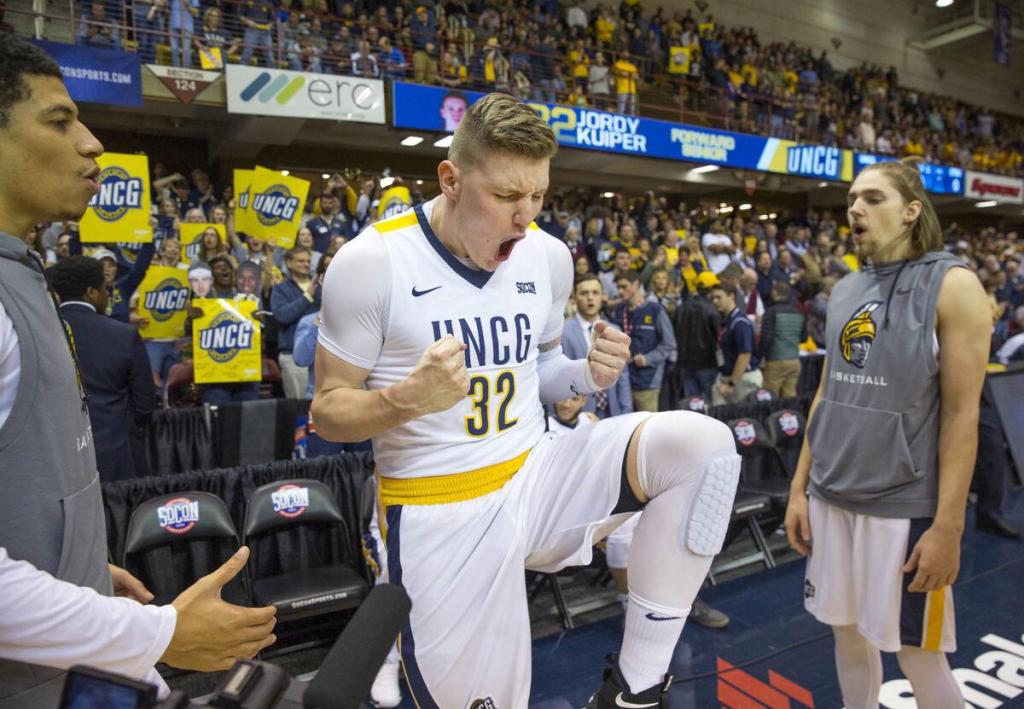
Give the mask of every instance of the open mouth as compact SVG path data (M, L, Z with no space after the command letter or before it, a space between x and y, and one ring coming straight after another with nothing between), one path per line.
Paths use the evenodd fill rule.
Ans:
M859 239L867 230L865 226L858 224L854 224L851 230L852 235L856 238Z
M501 242L498 248L497 259L500 263L506 261L510 256L516 243L525 238L525 234L518 234L510 237Z

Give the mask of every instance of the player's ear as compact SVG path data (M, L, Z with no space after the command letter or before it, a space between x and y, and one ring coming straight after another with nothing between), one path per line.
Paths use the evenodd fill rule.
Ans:
M449 199L453 201L457 201L460 193L459 178L459 169L449 160L443 160L438 167L438 179L442 193Z

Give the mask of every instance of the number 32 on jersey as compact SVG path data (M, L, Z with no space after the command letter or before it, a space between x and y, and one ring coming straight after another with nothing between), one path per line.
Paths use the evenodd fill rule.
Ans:
M492 376L476 375L470 378L468 394L473 408L473 413L465 418L466 431L472 437L483 437L492 433L492 424L494 424L493 432L501 432L518 424L518 418L509 419L509 408L514 397L516 385L514 373L510 370L504 370Z

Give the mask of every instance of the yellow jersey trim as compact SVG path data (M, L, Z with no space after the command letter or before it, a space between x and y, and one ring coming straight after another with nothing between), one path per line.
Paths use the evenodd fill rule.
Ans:
M513 459L461 473L417 478L398 478L380 477L380 504L385 508L394 505L435 505L466 501L478 498L502 488L521 468L530 452L529 449Z
M389 219L384 220L373 225L381 235L382 234L410 227L416 225L418 221L415 211L409 211Z
M926 651L940 652L942 635L947 586L937 590L928 592L925 615L926 616L925 629L921 647Z

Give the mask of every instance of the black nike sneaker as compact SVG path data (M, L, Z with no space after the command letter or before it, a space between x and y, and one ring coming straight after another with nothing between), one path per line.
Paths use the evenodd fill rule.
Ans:
M608 667L604 670L602 686L593 694L586 705L585 709L669 709L668 693L675 676L667 673L663 682L638 693L630 692L619 668L617 653L606 656Z

